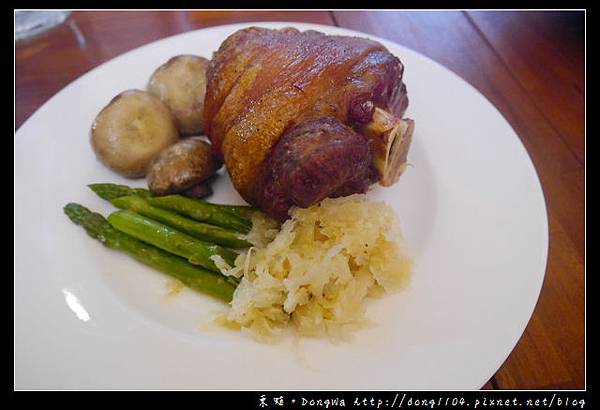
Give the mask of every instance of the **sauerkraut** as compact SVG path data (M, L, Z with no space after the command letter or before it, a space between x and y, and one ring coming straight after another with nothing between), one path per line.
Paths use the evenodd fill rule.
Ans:
M401 287L409 278L412 262L406 249L394 211L383 202L369 202L364 195L355 194L347 197L325 200L308 208L296 208L291 211L291 216L278 231L273 231L273 225L263 222L259 225L268 233L253 232L254 238L266 237L273 238L268 244L253 247L237 259L230 273L243 278L235 293L226 317L227 324L241 328L260 340L266 341L280 335L284 329L291 327L301 336L317 336L344 337L363 322L365 310L364 303L365 298Z

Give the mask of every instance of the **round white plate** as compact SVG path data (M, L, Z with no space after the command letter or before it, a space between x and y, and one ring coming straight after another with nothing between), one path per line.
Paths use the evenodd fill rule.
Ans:
M517 135L493 105L465 81L430 59L384 39L336 27L286 23L255 23L271 29L292 25L302 30L315 29L332 34L364 36L378 40L403 61L410 102L407 116L417 121L409 159L411 165L394 187L374 189L368 196L392 204L417 261L410 288L368 303L368 316L376 325L357 333L350 342L335 344L325 340L291 340L275 345L259 344L243 334L210 325L212 314L224 306L189 289L176 297L167 297L169 279L123 254L103 247L65 217L61 207L75 201L106 215L114 209L85 186L94 182L114 182L144 187L144 180L130 181L119 177L97 162L89 144L89 128L96 114L116 94L129 88L143 88L154 69L175 54L190 53L208 57L228 35L250 24L221 26L177 35L128 52L92 70L62 90L36 112L16 133L14 157L15 253L15 389L27 389L478 389L495 373L517 343L534 309L544 276L548 241L545 204L537 174ZM225 176L215 185L215 202L243 203Z

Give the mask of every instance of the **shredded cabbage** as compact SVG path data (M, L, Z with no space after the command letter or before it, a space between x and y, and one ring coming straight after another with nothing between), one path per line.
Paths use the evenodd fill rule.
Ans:
M413 263L408 254L393 210L383 202L369 202L364 195L356 194L347 197L325 200L308 208L293 208L290 217L278 232L271 224L261 220L261 227L252 233L256 244L249 252L238 257L230 273L243 277L234 295L226 320L243 328L259 340L269 341L290 325L299 335L341 337L364 321L364 298L398 288L407 281Z

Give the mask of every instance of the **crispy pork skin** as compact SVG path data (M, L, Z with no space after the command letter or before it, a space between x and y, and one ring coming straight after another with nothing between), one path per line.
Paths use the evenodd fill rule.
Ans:
M398 158L405 160L406 152L390 151L392 145L407 150L410 136L401 136L404 144L393 144L401 129L412 131L413 127L396 127L382 136L363 131L385 129L374 123L376 110L382 110L399 120L408 106L406 88L402 81L404 67L400 61L378 42L358 37L333 36L310 30L302 32L292 28L277 30L252 27L237 32L226 39L214 54L207 71L207 91L204 108L205 129L217 152L223 159L235 188L245 200L279 219L284 218L292 205L306 207L324 198L363 192L373 183L382 181L384 174L400 175L386 168L389 163L397 167Z

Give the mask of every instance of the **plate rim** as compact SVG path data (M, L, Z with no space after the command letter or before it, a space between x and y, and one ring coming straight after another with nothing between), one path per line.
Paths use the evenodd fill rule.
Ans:
M125 58L128 54L141 51L145 48L166 40L172 40L178 37L184 37L196 32L227 30L235 31L242 28L256 26L269 28L291 26L304 30L315 29L342 35L354 35L368 38L380 42L384 45L389 43L397 47L418 55L430 63L450 73L461 81L463 85L469 88L485 100L499 114L510 129L518 141L520 148L526 155L528 166L533 173L536 181L536 187L541 199L540 204L543 210L540 216L543 217L544 227L543 243L541 247L543 251L543 264L542 272L539 278L536 297L531 310L528 314L528 318L509 352L500 362L499 366L481 383L482 387L502 366L517 346L532 318L540 298L547 271L549 251L549 234L548 211L545 192L539 175L532 158L519 135L515 130L502 111L495 106L489 98L463 77L451 69L432 58L393 40L352 29L342 27L311 23L291 21L258 21L256 22L246 22L218 25L186 31L151 41L118 54L96 66L91 68L74 79L58 91L36 109L15 131L15 139L19 138L19 134L27 129L40 112L50 106L56 98L85 79L85 77L108 64L120 59ZM17 148L15 143L14 149L16 153ZM15 182L17 181L15 173Z

